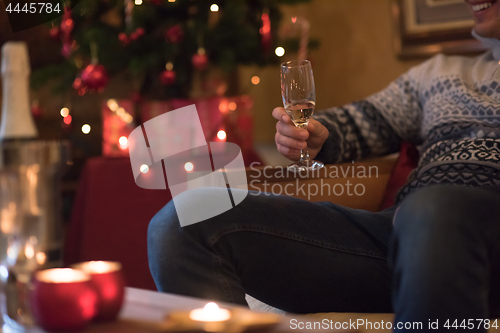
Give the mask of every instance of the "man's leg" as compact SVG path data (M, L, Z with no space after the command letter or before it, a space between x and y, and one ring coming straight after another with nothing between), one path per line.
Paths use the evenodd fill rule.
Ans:
M428 324L437 320L440 328L432 331L449 331L442 326L448 322L451 327L456 319L461 332L484 332L486 327L479 320L499 315L500 257L500 196L482 189L453 186L433 186L418 191L404 200L395 217L391 253L394 275L393 303L396 314L396 322L423 322L423 331L430 331ZM422 332L422 329L396 330L396 332Z
M214 218L185 227L180 226L173 203L166 205L151 221L148 233L148 251L151 271L158 288L161 291L245 304L245 292L269 304L287 311L297 313L338 311L349 312L391 312L391 276L386 259L394 209L376 213L345 208L329 203L316 204L290 197L251 193L240 205ZM195 207L198 200L203 200L203 196L194 194L188 197L185 204ZM209 191L211 196L228 195L225 189L207 189L200 192Z

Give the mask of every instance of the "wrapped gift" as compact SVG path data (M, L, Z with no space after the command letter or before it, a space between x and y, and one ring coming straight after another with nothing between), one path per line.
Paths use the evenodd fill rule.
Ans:
M145 122L159 115L188 105L195 104L205 137L206 142L222 142L226 141L236 143L243 150L248 150L252 149L253 143L253 121L251 111L253 104L252 99L248 96L235 96L233 97L215 97L203 99L174 99L166 101L156 101L144 103L141 108L141 121ZM178 128L181 133L183 127L189 127L190 119L176 119L174 126Z
M102 152L104 156L113 157L124 156L128 156L128 136L135 127L134 120L135 111L133 102L129 100L120 100L110 99L103 102L102 107L103 135Z

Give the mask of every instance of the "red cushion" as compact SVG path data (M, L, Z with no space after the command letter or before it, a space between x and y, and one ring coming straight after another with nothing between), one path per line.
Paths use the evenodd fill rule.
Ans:
M400 154L396 162L396 164L392 173L385 191L380 210L388 208L394 205L396 195L406 182L411 171L417 167L419 155L418 151L415 146L407 142L402 142L400 150Z

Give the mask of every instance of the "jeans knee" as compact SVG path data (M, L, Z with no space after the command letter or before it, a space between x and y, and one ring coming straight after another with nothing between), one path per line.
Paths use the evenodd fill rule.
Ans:
M172 201L171 201L161 209L152 219L149 224L147 237L148 251L148 255L151 261L156 256L161 253L164 253L165 248L172 244L172 239L174 239L179 230L180 226L174 205Z
M491 200L495 195L482 189L466 187L445 185L435 185L419 190L405 199L396 213L394 218L395 232L403 232L409 236L419 233L445 233L450 230L465 229L474 227L476 219L481 218L481 216L487 208L487 202Z

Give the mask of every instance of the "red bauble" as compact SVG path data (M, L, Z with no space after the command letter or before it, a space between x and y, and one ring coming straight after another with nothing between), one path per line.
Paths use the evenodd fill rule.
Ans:
M98 65L90 64L82 71L81 78L84 84L90 89L97 90L101 90L105 87L108 82L109 78L104 66Z
M175 83L176 79L176 72L172 70L164 70L160 75L160 82L164 85L169 85Z
M136 31L135 31L131 33L130 38L130 39L134 41L138 39L140 36L140 34Z
M57 41L59 40L61 35L61 31L59 27L52 27L49 31L49 35L52 40Z
M123 33L119 33L118 37L119 41L123 44L122 45L126 46L130 41L129 36L125 33L121 32Z
M208 58L206 54L204 53L197 53L199 54L195 54L192 58L192 64L194 68L201 71L206 69L208 66Z
M81 78L76 78L73 83L72 86L78 94L78 95L83 96L87 92L87 88L85 84Z
M164 35L165 39L169 42L176 44L182 41L184 37L184 32L179 24L176 25L171 27L172 28L167 29Z
M143 28L138 28L134 31L140 36L143 36L145 33L145 29Z
M43 109L42 108L39 104L38 102L33 102L31 106L31 112L33 116L33 118L38 119L42 116Z

